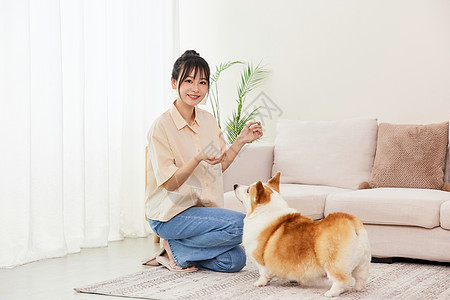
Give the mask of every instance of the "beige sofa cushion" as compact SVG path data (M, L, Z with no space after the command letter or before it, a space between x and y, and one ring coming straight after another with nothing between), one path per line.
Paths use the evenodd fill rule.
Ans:
M385 225L394 225L417 226L427 228L432 228L440 226L440 208L443 202L450 201L450 193L438 190L418 189L396 188L379 188L375 189L361 190L329 195L326 202L325 211L325 216L334 212L345 212L360 218L363 223Z
M281 183L290 183L323 185L356 189L361 181L369 180L371 173L375 154L377 131L378 126L376 119L361 118L336 121L306 121L278 119L277 134L274 143L274 162L272 175L281 170Z
M368 234L370 243L372 256L377 257L404 257L421 259L433 261L437 261L450 262L450 231L438 227L431 229L427 229L419 227L409 226L384 225L384 226L366 224L365 228Z
M236 198L234 191L229 191L224 193L224 208L240 212L245 213L245 208L243 204Z
M273 155L273 144L263 143L252 143L244 146L238 154L233 162L223 174L223 184L224 192L232 191L234 184L248 185L257 181L260 180L265 182L270 179L272 175Z
M441 227L445 229L450 230L450 201L449 201L442 203L440 210L440 221Z
M381 187L396 187L430 189L443 189L444 170L448 141L449 122L444 123L424 125L415 125L380 123L378 131L378 136L376 154L370 181L369 182L370 187L374 188Z
M335 187L314 185L288 184L280 184L280 192L284 199L288 203L289 207L296 209L303 215L315 220L323 218L326 199L329 194L347 192L350 190Z
M280 184L280 192L290 207L298 210L303 215L313 219L319 219L323 218L323 213L325 205L325 201L327 196L332 193L339 193L348 192L349 190L340 188L325 186L302 185L296 184ZM238 200L233 192L227 192L224 196L225 208L245 213L244 205Z

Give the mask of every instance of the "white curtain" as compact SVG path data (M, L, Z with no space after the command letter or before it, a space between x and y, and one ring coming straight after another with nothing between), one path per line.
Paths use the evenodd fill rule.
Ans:
M167 107L171 94L169 81L172 62L179 55L177 25L177 0L0 0L0 230L0 267L10 267L45 258L56 257L79 251L84 247L100 247L124 237L145 237L149 230L144 218L145 145L147 132L152 121Z

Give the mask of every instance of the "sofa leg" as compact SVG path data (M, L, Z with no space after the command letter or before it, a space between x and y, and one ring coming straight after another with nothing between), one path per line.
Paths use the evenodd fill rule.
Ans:
M372 258L371 262L374 263L381 263L390 264L394 263L393 258L391 257L372 257Z
M154 243L159 243L160 241L160 237L156 235L154 235Z

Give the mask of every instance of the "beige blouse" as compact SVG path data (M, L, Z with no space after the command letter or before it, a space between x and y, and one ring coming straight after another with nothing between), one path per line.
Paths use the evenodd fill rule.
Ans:
M219 155L226 150L226 143L215 118L209 112L195 107L195 121L193 126L189 126L173 104L172 107L160 116L153 124L148 133L148 144L149 148L147 166L146 214L149 219L163 221L167 221L184 210L194 206L200 206L223 207L224 201L221 164L211 165L205 162L201 161L187 181L176 190L171 192L161 186L172 177L176 170L199 153L203 152L213 155Z

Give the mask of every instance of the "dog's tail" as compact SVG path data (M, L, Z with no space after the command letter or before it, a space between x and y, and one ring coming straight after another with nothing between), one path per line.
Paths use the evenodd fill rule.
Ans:
M334 213L337 215L346 219L352 226L354 230L354 232L359 239L366 240L368 241L368 238L367 233L361 220L352 215L345 213Z
M365 244L369 245L369 241L367 232L363 224L358 218L354 218L353 221L355 232L357 236L360 241L365 243Z
M362 222L359 219L355 218L354 217L353 222L354 226L356 235L358 236L363 235L367 235L367 233L364 227Z

